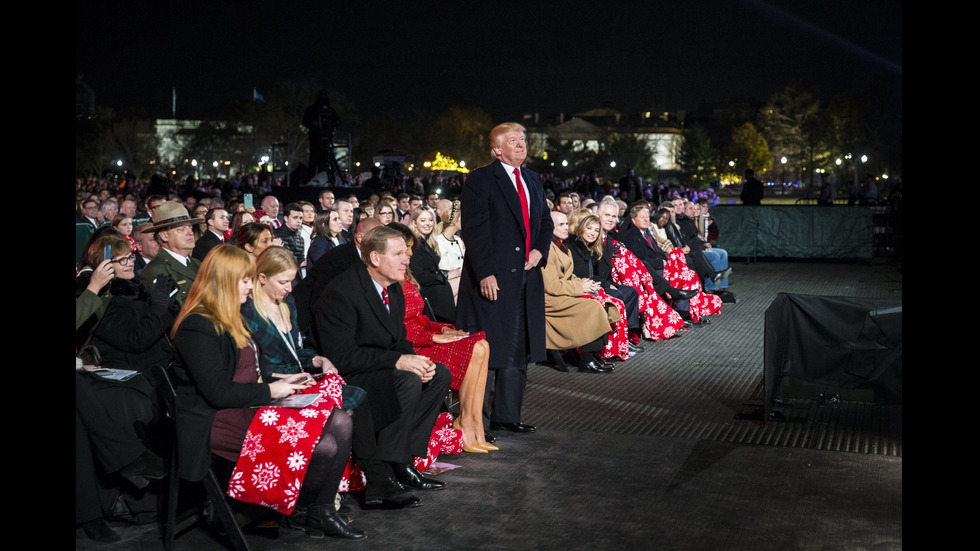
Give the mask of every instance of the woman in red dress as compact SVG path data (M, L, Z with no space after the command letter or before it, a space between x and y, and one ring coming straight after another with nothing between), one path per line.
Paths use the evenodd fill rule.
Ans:
M418 354L429 357L432 361L446 365L452 373L451 389L459 391L460 403L460 416L453 422L453 427L462 431L463 451L483 454L500 448L486 441L482 415L489 357L489 346L482 331L472 334L457 330L453 325L431 321L424 313L425 303L410 271L406 271L406 279L402 284L405 301L405 324L408 338ZM408 248L408 255L412 254L415 237L411 230L402 224L395 222L388 225L403 232Z

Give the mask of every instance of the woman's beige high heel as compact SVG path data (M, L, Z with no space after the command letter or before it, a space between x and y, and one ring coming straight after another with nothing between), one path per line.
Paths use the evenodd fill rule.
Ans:
M452 427L454 429L459 430L463 433L464 439L463 437L464 442L462 447L463 451L473 453L488 453L488 449L483 448L481 445L471 446L465 443L465 431L462 429L458 418L453 420Z

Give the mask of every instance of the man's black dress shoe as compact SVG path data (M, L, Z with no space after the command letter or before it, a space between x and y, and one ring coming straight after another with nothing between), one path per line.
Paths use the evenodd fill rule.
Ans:
M677 296L673 297L674 293L671 293L672 297L677 299L684 300L688 300L695 297L701 291L694 289L688 289L686 290L678 290Z
M373 480L369 476L364 493L364 506L369 507L386 506L396 508L418 507L422 505L421 500L397 481L388 476L382 476Z
M733 270L730 266L724 270L716 274L712 279L713 283L718 284L723 280L731 275Z
M423 476L414 465L408 464L397 464L393 466L396 479L403 485L409 488L421 490L439 490L445 488L447 483Z
M490 429L493 430L504 430L519 433L528 433L537 431L535 426L519 423L513 423L491 422Z
M636 344L628 343L628 349L631 354L638 353L645 351L644 347Z
M593 373L610 373L613 371L613 367L602 364L596 360L592 360L587 363L578 367L578 372Z
M489 443L493 443L496 441L495 437L492 433L486 432L485 433L485 441Z

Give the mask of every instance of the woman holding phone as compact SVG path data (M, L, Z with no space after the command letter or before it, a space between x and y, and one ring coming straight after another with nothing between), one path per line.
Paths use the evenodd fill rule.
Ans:
M288 374L305 372L326 373L337 373L336 369L326 357L318 355L312 350L304 347L297 323L297 307L291 293L297 270L295 259L291 252L283 247L272 246L264 250L256 259L256 276L251 294L242 305L241 311L249 331L258 344L260 351L259 368L264 378L271 378L273 373Z

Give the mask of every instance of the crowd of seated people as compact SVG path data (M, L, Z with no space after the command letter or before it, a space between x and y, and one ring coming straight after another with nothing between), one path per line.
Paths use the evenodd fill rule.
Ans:
M609 230L609 235L639 260L649 275L657 294L673 303L673 307L687 320L700 324L710 323L710 318L704 317L720 311L722 299L718 295L718 290L708 291L705 284L724 285L732 270L729 266L719 271L708 262L701 249L691 247L682 241L679 228L673 223L671 203L665 202L656 210L648 201L640 200L629 207L628 216L616 223L615 228ZM611 214L613 208L611 203L604 200L599 211L605 213L610 227L614 225ZM689 261L697 264L689 268Z
M149 195L132 214L116 213L107 202L84 196L79 202L79 221L91 224L93 234L76 269L76 350L86 366L77 371L77 454L82 475L78 482L98 482L76 491L76 526L98 542L119 540L107 523L103 493L117 489L162 493L163 487L152 483L166 475L160 457L170 444L161 429L158 391L144 374L152 365L167 366L178 387L179 468L182 478L198 480L213 456L235 464L243 447L261 432L254 421L273 400L295 393L322 392L337 385L334 407L324 410L320 442L308 451L310 460L297 500L281 503L282 524L319 536L361 539L365 534L350 525L350 506L337 507L340 477L352 474L351 464L363 475L363 506L410 507L422 504L416 492L443 488L444 483L421 474L414 460L426 457L433 424L392 423L391 399L404 400L408 391L401 387L390 396L375 375L353 373L334 331L317 326L313 318L325 318L316 305L331 292L331 280L361 266L376 268L360 256L363 240L373 229L392 225L396 211L412 228L397 224L400 241L413 247L404 255L427 260L397 282L403 293L400 346L405 349L404 361L432 391L426 393L432 414L444 408L449 387L459 393L459 414L453 423L462 451L481 455L495 449L481 420L490 350L484 337L456 330L450 323L456 306L450 279L458 278L462 253L458 201L440 218L416 196L402 201L381 192L367 208L353 207L354 197L333 202L339 209L311 214L313 203L295 202L280 208L277 198L263 197L256 208L213 198L205 203L173 200L162 194ZM95 367L134 370L137 375L121 383L105 381ZM441 282L445 287L426 305L420 280ZM174 269L154 268L153 274L138 278L137 268L157 266L163 258ZM325 384L331 378L358 380L364 387ZM414 199L418 215L406 217L399 206L410 208ZM326 351L341 359L335 368ZM343 228L343 216L358 220ZM436 301L438 316L426 315ZM106 440L118 449L108 455ZM412 441L402 450L400 440Z
M234 465L261 430L256 420L274 400L300 392L324 395L318 443L305 450L308 466L298 496L279 505L283 524L316 537L363 538L366 534L350 525L351 508L337 497L342 477L364 474L362 506L413 507L422 504L417 492L441 489L445 484L422 473L434 415L442 409L448 388L459 394L459 413L454 420L462 452L482 454L498 449L482 421L490 349L482 332L470 334L454 328L456 296L466 248L460 234L460 201L429 194L379 190L366 200L322 194L318 203L302 201L280 205L269 184L247 178L233 185L199 189L185 197L153 192L153 182L140 182L118 198L109 193L79 193L76 223L90 225L93 233L76 270L76 350L80 357L95 349L99 355L82 363L135 371L138 375L122 383L106 383L88 367L77 372L77 462L96 486L76 489L76 524L95 540L112 541L119 538L104 521L109 514L97 496L106 490L163 491L152 482L163 477L160 411L155 389L143 375L152 365L168 366L178 387L181 477L198 481L214 456ZM552 214L555 230L544 275L547 347L562 352L584 373L613 373L611 361L624 360L644 351L643 342L676 337L698 322L687 312L703 293L706 280L721 282L720 251L696 240L709 234L702 214L677 221L675 241L650 220L651 205L627 209L613 198L565 190ZM697 249L713 268L701 274L700 287L669 277L671 248ZM381 344L364 340L379 337L371 325L359 286L392 292L378 300L393 318ZM394 366L415 378L391 377L391 369L373 370L372 365ZM108 455L106 441L126 450ZM649 236L654 239L651 251L639 247ZM404 247L395 262L391 242ZM404 411L418 411L411 419L400 419ZM158 267L163 260L175 267L168 271ZM385 347L386 353L364 352Z
M546 341L548 349L558 351L573 350L578 352L578 368L579 372L608 373L613 372L613 367L604 363L600 354L607 346L613 326L626 318L625 314L621 311L622 303L616 304L613 299L605 294L600 283L593 279L580 277L575 273L573 256L567 242L569 237L567 216L558 209L551 212L554 227L552 241L547 263L542 271L545 299Z

